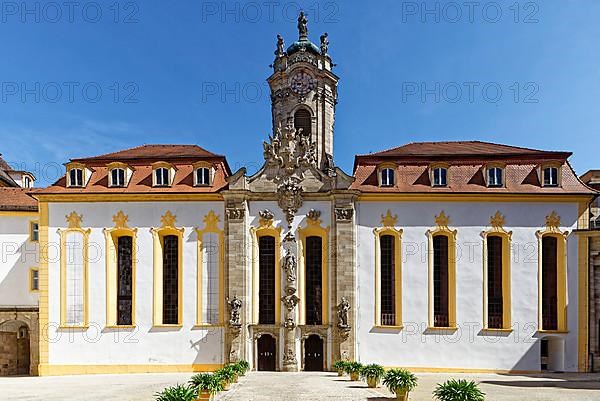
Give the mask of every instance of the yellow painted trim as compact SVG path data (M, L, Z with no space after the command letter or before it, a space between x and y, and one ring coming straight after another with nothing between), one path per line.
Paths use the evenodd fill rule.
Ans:
M105 256L106 260L106 327L123 327L136 326L136 283L137 241L137 228L133 229L126 227L114 228L103 230L105 236L106 246ZM132 314L132 324L121 326L117 324L117 313L118 269L117 263L118 255L117 249L118 243L118 239L123 236L128 236L132 237Z
M206 226L202 229L196 228L195 231L197 235L197 304L196 323L195 327L199 327L220 326L224 324L224 304L225 284L224 277L225 273L224 260L224 230L218 228L219 217L212 210L202 219ZM202 320L203 309L202 298L202 279L203 261L202 257L203 241L203 236L208 233L213 233L218 235L219 247L218 263L219 277L219 318L217 324L208 324Z
M403 230L388 226L386 227L377 228L373 229L375 241L375 327L403 328L402 311L402 256L401 247ZM395 309L395 320L396 324L391 326L382 325L381 320L381 271L380 248L380 238L384 235L390 235L394 237L394 259Z
M27 217L34 217L38 216L39 211L0 211L0 216L8 216Z
M307 219L307 226L304 228L299 228L298 231L300 242L298 282L299 297L300 299L298 303L300 316L299 320L300 324L306 324L306 312L304 303L306 298L305 287L306 265L305 261L306 241L308 237L313 236L320 237L322 241L322 325L329 325L329 232L329 226L325 227L321 227L321 221L318 219L314 221Z
M535 194L516 194L496 193L466 194L441 192L424 194L422 193L364 193L359 196L358 201L372 201L387 202L391 201L398 202L483 202L516 202L565 203L582 202L589 201L592 197L589 195L573 195L569 194L561 195L553 195L545 193Z
M175 364L135 365L51 365L46 363L40 365L39 376L81 375L92 374L119 374L162 373L176 373L209 372L214 371L222 367L222 364L183 364L179 365Z
M588 362L589 346L588 342L589 336L589 322L588 318L589 314L589 301L588 297L589 291L589 239L586 237L578 237L578 315L578 368L579 372L588 372Z
M512 306L511 285L511 258L512 236L512 231L506 231L503 226L504 222L504 218L499 211L492 217L490 222L492 228L481 233L483 240L483 330L488 331L511 330L512 324L512 314L511 310ZM503 307L503 324L501 329L488 328L488 272L487 239L493 236L500 237L502 241L502 285Z
M222 195L215 193L191 193L187 194L175 193L156 193L134 194L113 193L105 194L95 194L83 193L81 194L37 194L33 196L40 201L57 203L64 202L70 203L75 202L143 202L143 201L152 202L199 201L223 201ZM26 212L17 212L21 214ZM36 212L31 213L36 215Z
M259 259L259 238L266 236L273 236L275 239L275 323L280 325L281 319L280 313L281 301L281 237L282 227L272 227L272 219L259 227L251 227L250 230L253 243L252 249L253 267L253 280L252 287L253 291L252 304L252 320L254 324L259 324Z
M428 238L428 296L429 296L428 303L429 313L428 320L430 328L435 329L439 328L444 329L448 328L434 327L434 293L433 280L434 258L433 240L435 236L442 235L448 237L448 306L449 328L456 327L456 244L457 230L452 230L448 227L449 217L442 211L439 215L435 217L436 223L444 223L433 229L427 230L426 234Z
M85 328L89 326L89 285L88 280L89 272L89 236L91 233L91 229L84 230L80 227L71 227L64 229L58 229L60 240L60 328ZM67 257L66 241L69 233L80 233L83 237L83 260L84 290L83 298L84 306L84 317L82 325L69 325L67 322L67 312L66 308L67 294L67 280L66 273L67 265L66 263Z
M481 330L485 333L489 333L493 335L495 333L512 333L514 330L512 328L500 329L484 328Z
M39 292L40 285L39 282L39 269L34 267L33 267L29 269L29 291L33 293L35 293ZM34 271L38 273L38 289L34 289L33 280Z
M138 327L135 325L106 325L105 328L110 329L132 329Z
M542 263L542 244L543 238L547 236L557 238L557 304L558 332L565 332L568 330L567 315L567 301L568 297L567 282L567 241L568 231L561 232L557 225L552 225L549 219L550 217L558 218L558 224L560 223L560 216L559 218L554 211L550 215L546 216L546 227L542 230L535 231L538 239L538 330L544 331L542 323L542 290L543 286Z
M29 238L30 242L39 242L39 225L39 221L35 220L31 220L30 222L29 220ZM38 240L34 240L33 237L33 231L34 233L33 227L34 223L38 225Z
M39 253L40 257L39 264L39 291L38 295L39 311L39 316L38 320L39 326L39 358L38 373L41 367L48 363L49 357L49 336L48 332L49 326L48 289L49 285L48 262L48 229L49 221L48 204L45 202L39 202Z
M106 166L109 171L115 168L119 168L127 170L128 169L133 169L131 166L125 163L121 162L113 162L106 164Z
M454 326L445 327L441 327L429 326L428 328L427 326L427 331L431 331L448 332L453 332L458 330L458 327Z
M177 228L173 225L177 219L168 211L161 217L162 227L158 228L150 228L153 238L153 263L154 267L153 278L153 327L159 327L170 326L168 327L179 326L182 322L183 314L183 240L184 228ZM162 312L163 294L163 238L168 235L174 235L178 237L178 325L163 325L162 320L163 316Z

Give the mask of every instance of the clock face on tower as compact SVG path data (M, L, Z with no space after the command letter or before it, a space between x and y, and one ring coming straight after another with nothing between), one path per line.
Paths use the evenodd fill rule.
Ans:
M292 91L302 96L306 95L313 90L316 86L316 80L309 74L305 72L300 72L296 74L291 78L290 84Z

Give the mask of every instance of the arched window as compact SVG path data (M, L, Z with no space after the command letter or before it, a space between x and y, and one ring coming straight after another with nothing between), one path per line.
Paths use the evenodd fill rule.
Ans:
M275 324L275 304L277 301L275 298L275 238L272 236L261 236L258 241L259 253L259 324Z
M558 330L558 242L556 237L552 236L544 236L542 239L542 324L542 330Z
M309 111L305 109L299 109L294 115L294 126L297 130L302 129L302 135L310 136L312 132L312 126L311 115Z
M380 317L381 325L388 326L394 326L400 322L396 322L396 296L395 292L396 284L396 274L395 247L396 237L392 235L382 235L379 240L380 250L380 308Z
M25 176L24 179L24 187L27 188L31 188L32 184L31 182L31 178L29 176Z
M317 236L311 236L306 238L306 279L305 283L306 305L306 325L319 325L323 324L322 311L323 281L322 283L322 238Z
M179 319L179 256L179 237L175 235L166 235L163 239L163 307L162 324L180 324Z
M433 238L433 286L434 316L434 327L450 327L449 316L449 282L448 259L449 255L448 248L448 237L444 235L435 235Z
M487 237L487 305L488 317L487 327L493 329L502 329L504 326L503 318L504 312L503 308L504 304L503 295L503 242L501 237L496 235L491 235Z
M133 307L133 256L132 252L133 248L133 236L120 236L117 240L117 314L117 325L132 325Z

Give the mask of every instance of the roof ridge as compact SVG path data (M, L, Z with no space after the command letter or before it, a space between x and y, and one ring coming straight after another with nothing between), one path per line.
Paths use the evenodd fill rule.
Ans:
M160 144L146 143L140 145L127 148L94 156L72 158L71 161L77 160L98 159L108 158L113 157L121 153L129 152L138 150L146 148L173 147L186 147L199 149L207 153L207 157L224 157L214 153L204 148L197 144Z

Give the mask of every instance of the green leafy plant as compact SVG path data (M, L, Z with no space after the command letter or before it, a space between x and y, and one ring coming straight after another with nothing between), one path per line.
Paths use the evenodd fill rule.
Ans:
M202 373L194 375L191 379L190 383L197 387L198 392L204 391L209 393L210 395L214 395L221 391L223 391L224 387L222 382L220 378L215 375L207 373Z
M250 364L245 360L241 360L237 363L244 369L244 375L250 368Z
M333 369L337 371L340 377L341 376L342 376L345 371L346 364L348 363L348 362L340 360L333 363Z
M458 380L451 379L441 384L439 384L433 394L436 400L443 401L485 401L485 393L482 392L474 381L467 381L462 379Z
M246 371L244 367L238 362L239 363L234 363L230 364L231 368L236 374L237 376L241 376L245 374Z
M155 394L156 401L195 401L197 397L197 391L196 386L192 385L175 385L177 386L168 387L160 392Z
M353 361L355 362L347 362L345 366L345 372L350 375L351 382L352 381L357 381L359 377L361 369L362 369L363 365L359 362Z
M367 381L368 385L372 388L376 387L381 379L385 375L385 370L382 365L374 364L368 364L370 365L363 366L360 372L362 378Z
M224 384L225 385L234 382L235 378L236 378L237 374L235 370L232 366L233 365L225 365L225 366L219 369L214 373L216 377L218 377Z
M383 384L392 392L397 394L400 393L407 393L413 390L417 385L417 377L411 372L405 369L391 369L386 372L383 378Z

